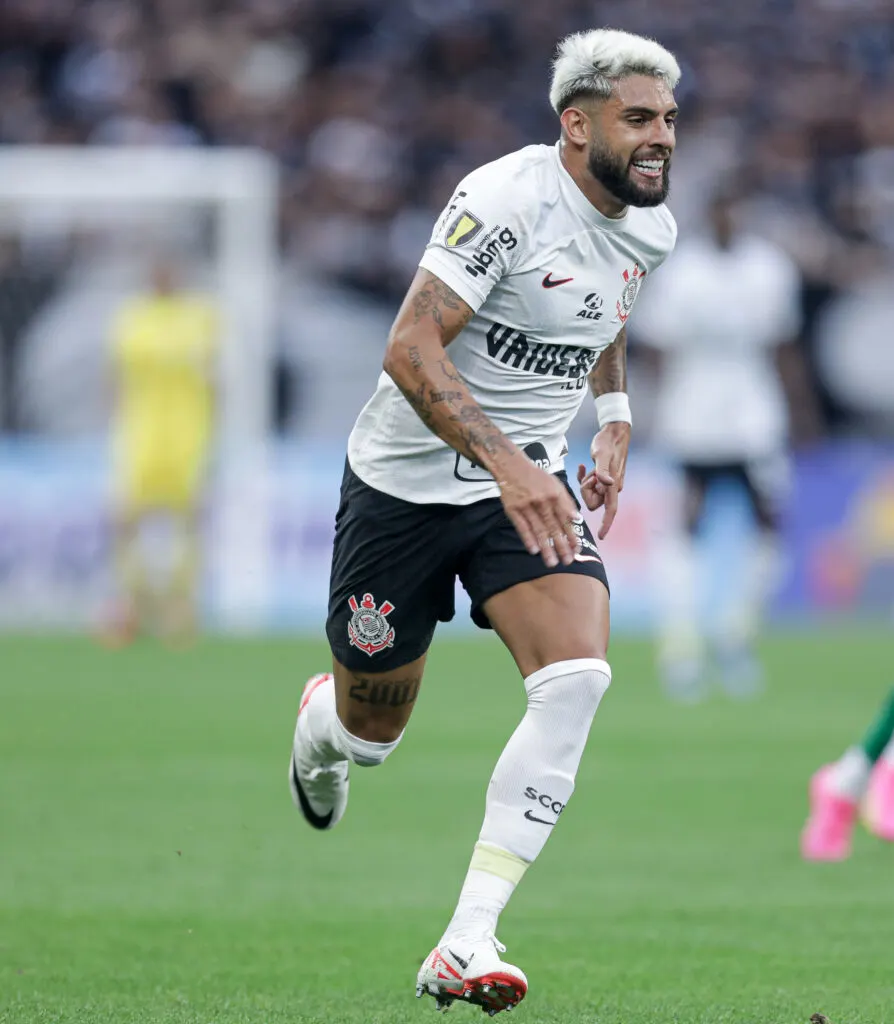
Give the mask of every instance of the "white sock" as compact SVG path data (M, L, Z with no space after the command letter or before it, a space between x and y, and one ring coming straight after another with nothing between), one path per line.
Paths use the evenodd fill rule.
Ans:
M891 738L881 754L880 760L884 760L888 766L894 766L894 738Z
M403 733L390 743L378 743L365 740L350 733L341 722L336 711L334 679L327 679L314 689L299 720L301 733L311 749L314 758L322 763L329 763L347 760L363 767L380 765L397 746L402 738Z
M538 856L573 792L575 778L595 712L612 679L609 664L598 659L578 659L552 664L524 679L528 698L528 710L507 744L495 768L486 797L485 818L457 907L443 938L478 936L494 931L499 916L529 864Z
M673 669L682 664L697 666L703 661L704 643L699 624L698 589L699 565L697 544L684 529L679 529L663 538L658 548L657 581L659 640L659 661L664 670Z
M502 849L480 842L476 845L454 914L439 944L458 938L470 937L477 938L495 933L499 916L528 867L528 862Z
M762 530L754 542L749 553L743 578L737 588L737 594L726 616L722 628L723 644L734 649L750 646L756 638L763 620L765 609L781 581L783 574L783 552L777 534Z
M829 777L829 787L838 796L858 802L866 792L872 769L872 763L861 747L852 747L832 766Z

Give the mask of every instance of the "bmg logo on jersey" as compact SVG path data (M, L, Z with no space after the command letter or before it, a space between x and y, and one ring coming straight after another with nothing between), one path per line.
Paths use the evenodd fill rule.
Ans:
M475 254L471 258L471 262L465 265L465 269L471 276L482 276L487 274L490 267L495 261L496 254L502 250L510 251L518 245L518 240L509 227L495 228L490 237L486 237Z

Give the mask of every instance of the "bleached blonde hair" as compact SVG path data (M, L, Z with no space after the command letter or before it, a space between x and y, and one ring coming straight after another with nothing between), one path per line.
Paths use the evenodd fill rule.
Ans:
M554 63L549 99L556 113L560 114L575 97L584 96L607 99L611 94L614 81L629 75L647 75L664 79L672 90L677 85L681 74L679 64L671 53L654 40L618 30L597 29L571 34L560 41Z

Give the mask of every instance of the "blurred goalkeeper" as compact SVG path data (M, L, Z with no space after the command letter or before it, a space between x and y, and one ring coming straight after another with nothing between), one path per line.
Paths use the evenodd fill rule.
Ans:
M200 552L199 513L214 422L214 371L217 329L215 309L207 300L183 290L171 263L160 261L153 267L151 291L127 302L116 316L112 337L116 387L113 427L115 487L115 563L121 602L109 627L107 639L114 643L129 642L140 631L151 631L179 641L190 638L196 630ZM171 534L172 558L155 567L142 548L143 526L152 519L166 519Z

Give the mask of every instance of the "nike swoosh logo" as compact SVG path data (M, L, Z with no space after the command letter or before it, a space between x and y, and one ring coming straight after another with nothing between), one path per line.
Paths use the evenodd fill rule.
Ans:
M591 562L600 562L603 560L599 557L580 554L575 554L574 559L575 561L582 562L590 561Z
M329 828L334 814L334 810L323 816L317 814L311 806L300 784L294 759L292 757L292 778L299 800L302 813L310 825L316 829L321 830L325 830Z
M467 970L470 962L474 958L474 954L467 960L464 959L457 955L452 949L448 948L447 950L457 963L461 966L463 970Z
M539 818L533 815L530 810L525 812L524 817L528 820L533 822L542 823L551 826L551 827L555 825L555 822Z
M572 277L553 280L550 272L543 278L542 287L547 289L556 287L575 280Z

